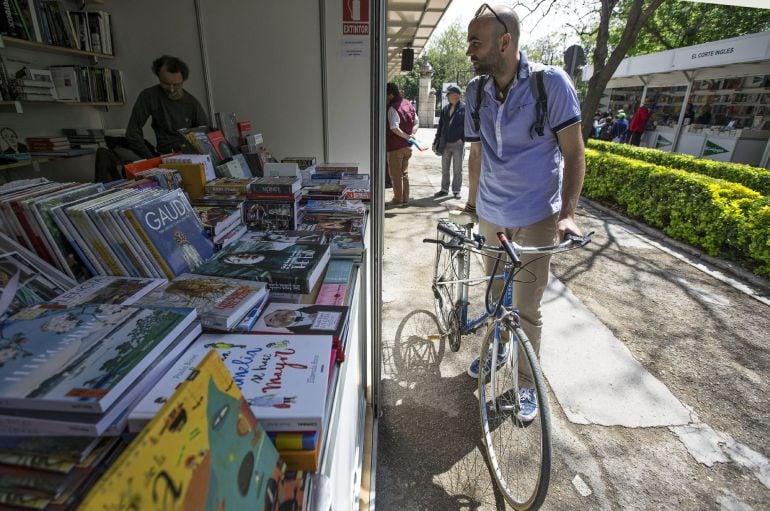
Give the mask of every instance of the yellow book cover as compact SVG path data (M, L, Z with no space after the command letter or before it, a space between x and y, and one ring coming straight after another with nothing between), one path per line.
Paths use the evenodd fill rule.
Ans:
M180 174L182 179L182 186L188 194L190 198L198 198L204 196L204 188L206 184L205 167L203 164L184 163L173 163L164 163L159 165L160 168L168 168L177 170Z
M269 438L257 421L216 351L211 351L191 375L177 390L156 416L127 448L96 484L78 508L82 511L158 510L173 511L274 509L284 465Z

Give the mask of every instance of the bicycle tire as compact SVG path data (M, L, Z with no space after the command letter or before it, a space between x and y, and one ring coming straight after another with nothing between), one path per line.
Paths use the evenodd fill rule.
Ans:
M501 332L506 332L512 342L517 342L520 350L534 377L534 385L540 411L532 422L523 423L516 418L515 408L518 404L518 398L514 402L510 399L514 393L514 371L518 365L514 363L514 344L510 345L508 360L496 369L497 404L509 404L510 409L493 408L489 397L491 390L490 373L492 364L479 364L479 396L481 425L486 456L497 486L507 503L515 510L525 510L538 509L545 500L550 480L551 464L551 419L544 378L532 346L521 329L503 322L501 326ZM495 334L495 322L488 328L482 346L482 361L491 349Z
M460 319L457 301L456 283L445 284L445 282L457 281L458 277L458 251L446 249L439 244L436 249L436 256L434 266L433 287L435 310L439 329L448 342L451 351L455 352L459 351L461 339ZM443 234L439 232L439 238L444 238Z

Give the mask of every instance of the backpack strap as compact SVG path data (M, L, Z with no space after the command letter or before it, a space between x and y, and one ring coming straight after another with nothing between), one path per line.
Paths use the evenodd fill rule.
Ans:
M483 90L488 79L490 75L481 75L478 86L476 92L476 101L475 108L471 112L472 119L474 124L474 130L478 133L480 128L480 124L479 109L481 105Z
M536 119L530 129L530 134L533 139L532 131L536 132L538 136L544 136L544 129L547 118L547 95L544 82L544 68L539 68L530 75L529 83L531 92L536 101Z

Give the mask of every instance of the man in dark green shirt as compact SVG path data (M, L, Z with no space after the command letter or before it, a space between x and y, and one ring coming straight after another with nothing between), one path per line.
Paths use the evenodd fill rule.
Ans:
M148 118L152 117L151 125L155 133L157 142L157 151L161 154L178 151L186 140L177 130L199 126L208 125L207 115L196 98L182 88L189 74L188 66L178 58L164 55L153 62L152 69L159 80L159 84L143 90L139 95L134 105L126 131L126 138L129 146L139 157L148 158L155 156L144 142L143 128Z

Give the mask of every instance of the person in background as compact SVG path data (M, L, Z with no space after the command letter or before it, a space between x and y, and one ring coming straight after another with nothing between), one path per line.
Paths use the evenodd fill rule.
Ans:
M155 156L144 140L143 128L148 118L152 117L151 125L156 137L158 154L163 154L177 151L185 144L185 138L177 131L181 129L209 125L208 117L198 100L182 88L189 75L189 68L183 61L174 56L164 55L152 62L152 71L158 77L159 83L142 91L135 102L126 131L126 137L129 149L141 158L151 158Z
M434 194L437 198L448 195L450 184L450 163L453 169L451 180L452 191L455 199L460 199L462 184L462 168L465 148L464 129L465 106L461 99L461 91L459 87L452 85L447 88L447 98L449 103L442 109L433 145L433 151L438 155L442 155L442 180L440 190Z
M687 103L683 120L684 125L688 125L694 122L695 116L695 109L693 103Z
M409 200L409 188L408 165L411 154L410 140L418 128L417 117L415 111L410 102L402 97L398 86L394 83L388 82L386 87L387 101L387 118L386 145L388 170L391 180L394 195L392 201L386 205L391 206L405 206Z
M626 116L623 111L619 111L615 116L615 120L612 124L612 141L615 142L622 143L624 135L628 128L628 121L626 120Z
M704 104L695 120L695 123L705 125L711 125L711 107L709 103Z
M533 67L519 47L520 26L518 17L510 7L483 4L468 27L468 54L477 75L489 75L483 87L480 105L470 98L466 107L465 139L470 142L469 172L479 176L476 202L480 233L488 240L495 240L497 232L504 232L507 237L524 246L545 246L565 237L567 233L582 235L574 219L585 173L585 158L581 127L580 103L570 77L558 67L547 66L543 76L548 102L548 112L542 136L532 133L532 123L537 118L530 83ZM542 326L541 300L548 281L550 257L537 254L521 256L522 265L526 265L528 276L515 286L513 304L520 313L522 326L535 351L539 350ZM516 416L523 422L532 421L538 412L537 400L531 384L532 377L526 370L519 373L522 384L519 394L521 409ZM482 76L476 76L466 87L466 97L475 99ZM481 360L475 359L467 370L471 377L478 377ZM507 342L499 355L504 361L512 350ZM475 127L472 117L477 112L479 116L479 129ZM492 271L494 262L485 266L488 274Z
M640 145L641 137L645 130L648 122L651 116L651 110L653 103L653 99L650 97L646 97L643 105L641 105L632 118L629 128L631 134L629 142L631 145L638 146Z

